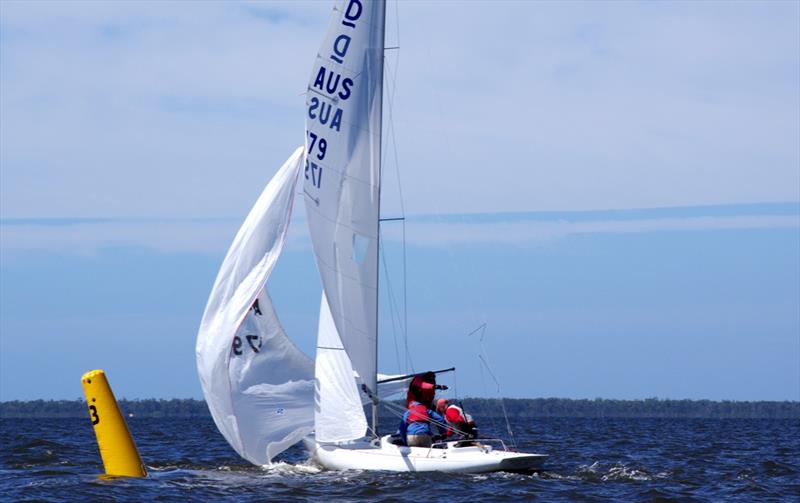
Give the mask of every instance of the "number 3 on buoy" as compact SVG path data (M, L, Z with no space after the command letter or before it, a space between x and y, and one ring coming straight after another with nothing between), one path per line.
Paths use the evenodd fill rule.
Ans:
M113 476L142 477L147 475L137 449L109 385L103 370L94 370L83 374L82 383L90 415L106 474Z
M92 405L89 405L90 412L93 426L98 424L100 420L98 415L97 414L97 410L96 406Z

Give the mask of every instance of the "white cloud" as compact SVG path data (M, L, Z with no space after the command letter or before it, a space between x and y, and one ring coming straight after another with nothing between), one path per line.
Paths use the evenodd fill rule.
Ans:
M404 3L389 8L389 44L398 41L393 15L400 10L400 51L389 52L389 68L399 68L394 117L408 211L418 213L455 213L671 206L800 200L800 28L798 3L712 3L639 4L518 2ZM4 2L0 18L0 211L3 217L227 217L244 213L272 173L303 139L303 91L328 19L329 5L319 3L139 2ZM387 184L385 209L398 208L395 191Z
M455 11L445 4L419 6L403 18L414 20L414 31L402 37L401 90L404 106L398 107L397 120L404 133L401 138L401 160L411 173L405 176L408 199L438 206L438 210L459 212L508 210L625 208L719 203L800 200L800 54L797 4L717 4L676 4L665 7L636 4L553 4L533 2L510 4L466 3ZM408 106L414 99L422 102L422 106Z
M252 14L252 9L270 9L270 5L199 2L108 4L55 2L51 4L36 2L3 5L0 77L2 208L3 217L67 216L72 217L196 217L238 215L255 198L273 171L303 139L302 108L308 65L294 57L293 49L312 54L318 43L307 25L326 20L327 9L292 8L278 23Z

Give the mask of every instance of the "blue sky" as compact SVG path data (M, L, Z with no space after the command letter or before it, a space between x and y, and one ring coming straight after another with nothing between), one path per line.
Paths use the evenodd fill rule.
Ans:
M800 6L792 2L754 3L487 3L408 3L389 6L389 45L401 46L387 57L391 94L383 215L399 215L398 165L407 219L408 341L415 370L456 365L459 395L494 395L495 389L478 362L478 337L465 335L485 322L484 348L506 395L627 398L800 399ZM89 368L105 367L119 395L130 397L200 397L193 352L197 326L216 271L239 223L276 168L303 139L303 90L331 10L322 3L157 3L3 2L0 6L0 399L79 397L79 376ZM288 247L270 286L283 323L305 351L312 353L320 289L305 229L304 210L297 209ZM403 338L395 339L386 308L382 312L381 366L389 373L404 369ZM384 238L394 294L401 298L400 224L386 224Z

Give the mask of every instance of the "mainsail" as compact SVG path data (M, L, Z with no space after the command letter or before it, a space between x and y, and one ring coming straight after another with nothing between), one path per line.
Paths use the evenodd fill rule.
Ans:
M307 151L304 188L309 227L317 263L331 317L340 341L361 381L371 392L376 393L378 253L378 236L384 31L384 2L364 2L360 0L346 0L335 7L329 28L314 65L307 93L306 141Z
M196 350L198 372L205 398L218 429L240 456L255 464L267 464L276 455L298 441L313 428L313 394L314 362L294 346L282 329L266 289L266 283L284 246L293 203L296 183L303 159L304 148L299 147L267 185L237 234L223 262L208 301L198 334Z

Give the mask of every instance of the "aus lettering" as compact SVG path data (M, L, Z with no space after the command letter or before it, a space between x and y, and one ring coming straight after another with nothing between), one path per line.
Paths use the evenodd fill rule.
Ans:
M338 73L327 70L324 66L320 66L319 70L315 79L313 86L321 91L326 93L331 96L338 96L341 100L346 100L350 97L353 84L352 78L344 78Z
M328 126L330 129L334 129L338 132L341 127L343 112L341 108L337 107L333 111L334 105L326 103L315 96L316 97L311 97L308 109L308 117L313 120L317 120L320 124Z
M323 171L323 167L313 162L309 162L306 158L305 171L305 179L309 181L313 186L317 188L321 188L321 183Z

